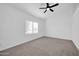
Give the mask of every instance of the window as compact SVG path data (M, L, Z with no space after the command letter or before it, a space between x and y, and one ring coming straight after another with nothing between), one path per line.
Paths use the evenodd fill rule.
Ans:
M38 33L38 23L36 22L30 21L26 21L25 24L25 33L27 34L31 34Z

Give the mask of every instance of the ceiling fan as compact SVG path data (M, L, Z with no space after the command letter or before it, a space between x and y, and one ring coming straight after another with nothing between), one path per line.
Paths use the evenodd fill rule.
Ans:
M49 11L53 12L55 11L50 8L55 7L59 5L59 3L57 3L53 5L50 6L49 3L46 3L46 7L38 8L41 9L47 9L43 12L45 13L47 10L51 10Z

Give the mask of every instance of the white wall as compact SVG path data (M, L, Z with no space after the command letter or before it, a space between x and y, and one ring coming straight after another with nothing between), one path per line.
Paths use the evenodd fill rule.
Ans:
M46 23L47 31L47 36L59 38L66 39L72 39L72 16L76 8L75 8L73 4L60 4L60 6L56 8L58 9L54 10L56 11L52 13L51 17L47 19Z
M12 6L5 4L0 4L0 50L1 50L12 47L25 42L29 41L44 35L45 34L44 30L45 31L44 25L45 25L43 20L41 20L32 16L28 14L26 13L28 12L24 12L18 9L12 7ZM25 35L24 32L24 24L25 20L29 20L36 21L39 23L39 33L34 35Z
M78 7L75 12L73 16L73 25L72 23L73 27L72 34L74 35L72 35L73 41L79 50L79 7Z

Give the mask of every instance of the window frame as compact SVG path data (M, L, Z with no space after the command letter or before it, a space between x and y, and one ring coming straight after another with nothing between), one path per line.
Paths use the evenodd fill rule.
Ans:
M39 26L38 23L39 22L27 20L25 22L25 34L37 34L39 30L38 27ZM27 30L30 29L32 30ZM35 26L35 24L36 24L36 25ZM29 27L29 25L30 25L30 26Z

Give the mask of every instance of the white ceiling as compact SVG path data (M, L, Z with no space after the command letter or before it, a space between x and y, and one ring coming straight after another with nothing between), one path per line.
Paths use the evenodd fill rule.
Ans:
M79 4L77 3L60 3L59 6L53 8L55 11L54 12L48 11L45 13L44 14L44 10L38 8L45 6L45 3L40 4L42 3L18 3L14 5L18 6L16 7L19 8L25 11L26 12L27 12L32 15L36 17L44 18L48 18L49 16L53 16L54 14L58 14L66 12L66 13L70 13L72 10L72 13L70 14L74 13L75 9L76 11L76 8ZM52 3L51 2L51 4L52 4Z

